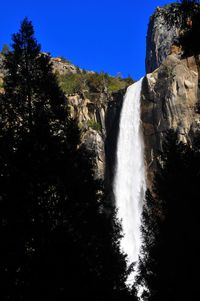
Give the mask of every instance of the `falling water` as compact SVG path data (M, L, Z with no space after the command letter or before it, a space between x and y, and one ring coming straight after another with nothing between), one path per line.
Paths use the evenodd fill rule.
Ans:
M121 242L121 248L128 256L128 263L137 262L141 243L141 234L140 230L141 222L141 217L143 201L146 188L145 183L144 153L143 140L140 123L140 99L142 82L142 78L141 80L128 87L124 100L121 114L117 150L117 155L116 170L114 184L114 192L116 201L116 205L118 209L118 217L122 222L122 227L124 235Z

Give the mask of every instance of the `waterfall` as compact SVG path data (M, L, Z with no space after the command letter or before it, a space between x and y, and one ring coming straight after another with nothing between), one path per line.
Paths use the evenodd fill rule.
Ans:
M141 243L141 234L140 230L143 201L145 194L146 187L145 182L144 153L143 138L140 123L140 97L143 77L141 80L128 87L123 103L120 120L117 148L116 169L114 183L114 193L116 202L116 206L118 210L118 217L122 222L122 227L124 235L121 241L121 248L128 256L128 263L137 262Z

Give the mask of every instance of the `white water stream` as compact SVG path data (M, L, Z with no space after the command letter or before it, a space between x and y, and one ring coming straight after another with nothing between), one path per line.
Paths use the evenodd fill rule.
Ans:
M122 222L122 227L124 235L121 242L121 248L128 256L128 265L135 261L137 264L141 243L141 234L140 230L141 222L141 216L146 187L145 182L144 152L143 139L140 123L140 102L142 79L129 87L128 87L123 104L120 121L118 142L117 147L117 156L116 169L114 183L114 191L116 203L118 210L118 217Z

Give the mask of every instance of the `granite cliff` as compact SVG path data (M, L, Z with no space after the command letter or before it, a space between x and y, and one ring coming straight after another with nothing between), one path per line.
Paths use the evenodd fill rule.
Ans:
M151 180L153 173L156 168L156 160L159 159L159 152L162 148L162 144L165 134L168 129L173 129L178 132L180 141L182 141L191 145L196 133L200 131L200 116L198 111L199 89L198 65L194 56L189 57L181 60L178 56L170 53L158 69L146 76L143 82L142 97L141 101L142 105L142 120L146 153L147 174L149 179Z
M160 66L162 62L166 59L166 57L170 54L172 46L176 41L180 31L180 23L178 18L177 23L170 26L168 25L165 18L167 14L174 14L179 5L177 4L171 4L164 7L157 7L156 11L150 18L146 40L146 58L145 62L146 68L146 73L150 73Z
M91 94L86 98L78 93L67 96L70 107L71 117L77 120L78 123L81 130L81 140L86 146L88 150L92 151L94 155L95 177L99 179L107 179L109 187L113 177L115 157L118 129L120 113L125 90L120 90L115 92L109 93L104 92Z
M143 83L141 99L142 112L141 116L145 143L145 152L147 176L150 185L153 174L156 168L156 161L159 160L159 152L162 148L162 144L165 134L168 129L173 129L178 132L179 140L192 145L196 133L200 131L200 116L199 112L200 88L199 82L200 68L200 55L196 53L195 55L184 55L183 49L177 42L181 34L180 23L176 21L175 25L170 28L164 16L166 15L169 9L177 9L177 4L171 6L167 6L162 8L157 8L156 12L151 18L147 38L146 68L148 73L145 77Z

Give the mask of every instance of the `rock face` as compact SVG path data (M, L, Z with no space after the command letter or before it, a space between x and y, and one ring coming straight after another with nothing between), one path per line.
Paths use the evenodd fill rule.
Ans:
M51 60L53 64L53 71L58 73L60 75L73 74L77 72L77 67L69 62L65 61L61 61L63 60L59 58L51 58Z
M174 54L170 54L166 59L161 66L152 73L146 76L143 83L142 96L142 120L144 132L145 147L147 170L148 179L151 181L153 173L156 168L156 159L158 159L158 151L162 149L162 144L165 134L168 129L173 129L178 132L180 141L192 144L195 134L200 131L200 116L197 110L197 106L200 94L198 83L199 82L198 73L199 65L198 67L200 57L189 57L185 59L180 59Z
M173 10L177 9L178 4L170 4L172 5L167 5L163 7L157 7L155 13L151 16L148 28L147 36L146 41L146 59L145 63L146 67L146 73L150 73L160 66L160 65L166 58L170 54L172 50L171 48L176 40L180 30L180 24L177 19L177 24L169 27L166 21L165 16L168 14L172 14Z
M114 93L93 93L89 95L89 98L84 98L82 94L78 94L67 96L70 108L70 113L71 117L77 120L81 131L81 140L94 155L94 174L96 179L104 179L107 181L107 185L111 188L111 184L114 172L115 155L117 139L120 114L123 96L126 91L122 90Z
M141 99L142 113L141 117L144 135L146 164L147 176L149 187L151 186L153 174L157 167L156 163L159 158L159 150L162 150L162 145L166 130L173 129L178 132L179 140L192 145L196 133L200 131L200 116L199 112L200 96L200 55L184 58L180 48L176 46L176 41L180 34L180 25L178 19L174 27L168 28L164 15L169 11L173 12L177 7L178 4L172 4L156 10L150 21L147 38L146 65L147 74L143 82Z
M94 165L95 163L95 178L104 178L104 164L105 160L104 151L104 143L105 121L105 115L106 105L107 101L102 102L100 95L97 95L96 102L92 102L91 99L85 99L82 95L77 94L67 97L69 102L70 110L70 114L72 118L77 120L79 127L81 130L81 141L86 145L87 149L93 152L95 160Z

